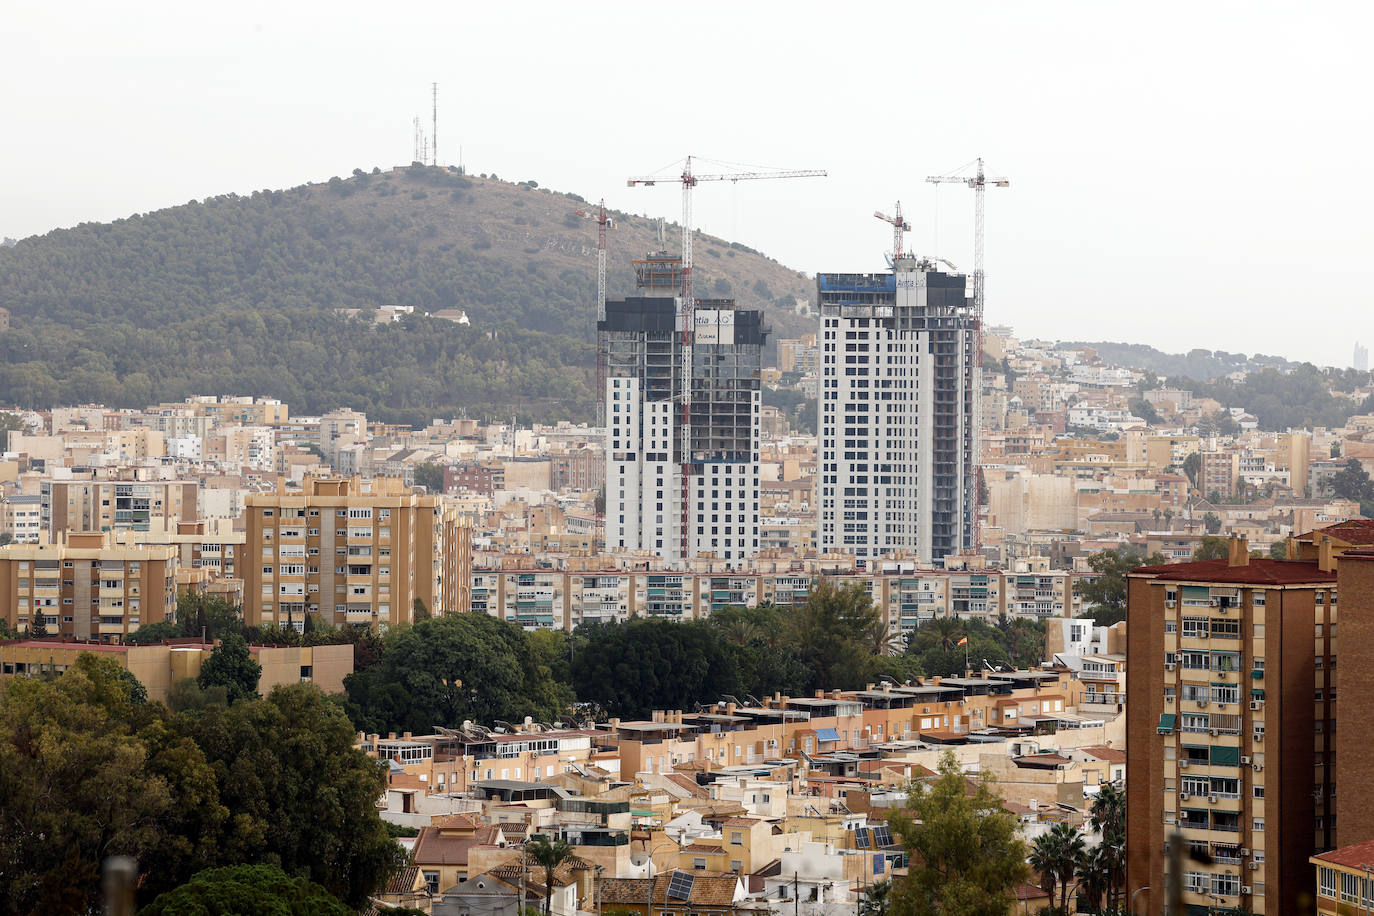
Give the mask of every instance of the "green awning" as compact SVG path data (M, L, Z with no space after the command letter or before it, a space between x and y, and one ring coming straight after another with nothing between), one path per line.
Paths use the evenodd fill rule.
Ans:
M1264 673L1263 669L1253 669L1250 675L1252 679L1261 679L1264 677Z
M1210 754L1210 763L1214 765L1233 766L1239 766L1240 747L1212 746Z
M1158 733L1163 734L1168 734L1174 732L1176 725L1177 715L1173 713L1161 713L1158 729Z
M1264 689L1260 688L1256 688L1251 690L1250 694L1252 698L1261 700L1265 699L1266 693Z

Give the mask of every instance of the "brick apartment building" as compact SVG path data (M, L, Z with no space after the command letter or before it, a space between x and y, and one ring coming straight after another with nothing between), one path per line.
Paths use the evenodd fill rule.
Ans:
M1336 846L1335 655L1337 576L1329 549L1321 559L1286 561L1250 558L1244 539L1236 539L1228 558L1137 569L1128 576L1127 725L1129 816L1127 846L1127 891L1149 888L1142 912L1162 912L1166 845L1177 831L1192 852L1208 854L1210 865L1190 858L1183 875L1186 914L1213 913L1217 908L1261 914L1306 913L1314 892L1310 855Z

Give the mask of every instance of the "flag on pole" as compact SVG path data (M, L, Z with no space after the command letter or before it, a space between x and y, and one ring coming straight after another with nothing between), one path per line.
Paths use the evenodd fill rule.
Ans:
M959 640L957 644L959 646L967 646L968 642L967 636Z

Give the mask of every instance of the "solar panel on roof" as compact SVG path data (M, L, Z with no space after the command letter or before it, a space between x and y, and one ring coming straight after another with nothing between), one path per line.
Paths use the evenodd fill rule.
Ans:
M878 847L883 847L892 845L892 841L889 828L886 826L875 826L873 829L873 835L874 845Z
M690 873L675 870L671 878L667 892L668 896L685 901L689 900L694 883L694 876Z
M869 833L867 828L856 828L855 833L856 848L861 849L866 849L870 847L870 840Z

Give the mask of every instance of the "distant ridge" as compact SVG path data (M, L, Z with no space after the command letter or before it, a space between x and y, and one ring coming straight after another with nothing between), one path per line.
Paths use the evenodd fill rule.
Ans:
M596 225L575 215L581 197L441 168L414 165L276 191L214 197L105 224L84 224L0 247L0 305L10 311L10 331L0 333L0 402L32 407L92 402L132 408L196 394L235 393L280 397L300 414L353 406L382 421L420 423L442 415L519 416L528 419L589 419L593 413ZM736 297L742 305L765 309L778 337L814 330L814 320L794 314L792 304L815 296L812 280L744 246L703 235L696 240L699 294ZM619 212L609 239L609 290L612 298L633 292L630 261L655 245L656 221ZM415 313L381 327L337 310L411 306ZM467 313L468 326L424 313Z

